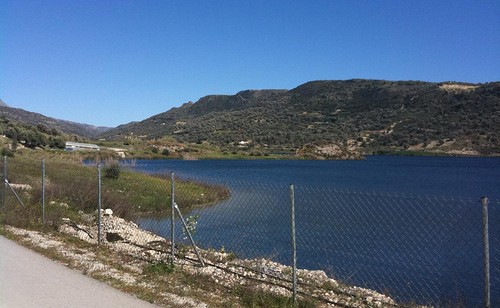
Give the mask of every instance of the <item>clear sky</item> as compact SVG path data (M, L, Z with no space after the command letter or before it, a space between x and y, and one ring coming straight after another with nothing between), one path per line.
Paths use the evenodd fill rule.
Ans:
M307 81L325 79L334 80L355 78L401 80L487 82L500 80L500 1L496 0L399 0L387 1L327 0L323 1L307 0L196 1L144 0L133 1L121 0L49 0L23 1L1 0L0 5L0 98L11 106L57 118L101 126L113 126L143 119L210 94L233 94L244 89L291 89Z

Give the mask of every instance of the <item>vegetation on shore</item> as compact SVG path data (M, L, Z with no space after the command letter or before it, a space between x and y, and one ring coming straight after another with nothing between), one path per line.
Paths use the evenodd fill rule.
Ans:
M42 184L42 158L45 162L45 186L46 222L59 224L62 217L76 218L78 212L93 213L97 210L98 202L98 170L96 166L84 165L83 160L93 153L68 153L60 151L46 151L18 150L15 156L7 158L7 178L10 183L27 185L31 188L19 192L18 195L25 207L19 205L15 195L7 189L4 222L16 226L28 227L41 224ZM171 180L169 174L157 175L151 175L134 172L120 166L116 161L103 159L102 164L102 208L110 208L119 216L124 218L133 219L143 215L157 215L168 216L170 212L171 196ZM192 208L206 206L228 197L229 193L226 188L188 181L176 180L176 202L183 212L189 212ZM112 172L108 172L110 167L119 169Z

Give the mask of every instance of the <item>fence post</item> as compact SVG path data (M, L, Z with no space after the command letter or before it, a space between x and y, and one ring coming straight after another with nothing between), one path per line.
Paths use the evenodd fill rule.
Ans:
M188 226L182 215L178 206L175 202L174 205L174 207L177 212L182 223L185 231L186 232L194 249L198 259L202 266L203 267L205 267L205 264L199 252L199 250L195 243L191 233L189 230Z
M175 253L175 179L173 171L171 174L171 231L171 265L174 265Z
M101 164L98 164L98 209L98 217L97 222L98 226L98 245L102 244L101 243L101 213L102 201L101 203L102 198L101 191L102 193L101 186L102 188L101 179Z
M3 179L4 187L2 197L2 208L5 208L6 197L7 187L7 156L4 156L4 162Z
M488 197L482 197L481 200L482 206L483 212L482 210L483 226L483 247L484 279L484 304L486 308L491 308L490 299L490 273L489 250L489 246L488 213Z
M294 185L290 183L290 190L291 212L291 228L292 250L292 279L293 295L292 300L293 298L293 304L295 305L296 303L297 287L297 278L296 273L297 267L296 260L297 262L296 250L295 217L295 194Z
M45 160L43 157L42 162L42 223L45 224Z

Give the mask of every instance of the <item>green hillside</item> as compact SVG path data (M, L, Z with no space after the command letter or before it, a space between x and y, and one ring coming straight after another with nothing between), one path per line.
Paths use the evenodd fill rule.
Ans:
M18 147L24 147L32 149L38 148L61 149L65 148L65 141L70 137L53 128L50 128L42 124L34 126L10 120L3 116L0 119L0 152L1 156L12 156Z
M10 121L32 126L42 125L50 129L54 129L62 133L88 138L96 138L101 133L109 128L103 127L95 127L95 126L57 119L45 116L41 114L32 112L17 108L10 107L0 100L0 117L10 120Z
M309 82L291 90L250 90L231 95L213 95L204 97L195 103L190 102L142 121L120 126L104 133L99 137L114 140L122 140L133 137L150 140L170 136L182 143L208 144L218 147L223 151L237 152L242 151L257 155L269 153L290 153L312 158L356 158L362 153L399 152L469 155L500 155L500 82L473 84L451 82L437 83L413 81L348 80L344 81L317 81Z

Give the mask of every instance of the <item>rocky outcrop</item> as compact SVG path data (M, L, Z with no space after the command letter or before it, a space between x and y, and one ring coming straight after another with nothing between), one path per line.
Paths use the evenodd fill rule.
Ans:
M297 155L310 158L319 160L330 159L345 160L362 159L362 155L358 150L357 146L354 146L355 142L356 141L348 140L345 144L342 142L327 144L307 144L302 147L296 151Z

